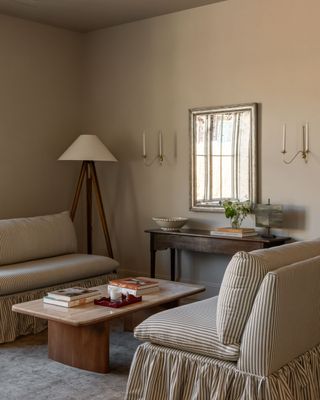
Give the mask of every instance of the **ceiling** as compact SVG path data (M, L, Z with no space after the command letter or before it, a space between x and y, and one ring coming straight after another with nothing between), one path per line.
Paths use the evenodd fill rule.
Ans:
M0 0L0 13L44 23L77 31L84 32L156 16L201 6L226 0Z

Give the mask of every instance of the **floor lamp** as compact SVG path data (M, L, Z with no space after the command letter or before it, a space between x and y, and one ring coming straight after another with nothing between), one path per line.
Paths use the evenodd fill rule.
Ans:
M83 181L86 180L86 193L87 209L86 213L87 221L87 250L88 254L92 254L92 189L94 190L97 203L97 207L107 247L108 255L113 258L113 254L107 223L102 198L99 184L95 166L95 161L109 161L113 162L117 161L116 159L102 142L96 135L80 135L59 158L59 160L72 161L82 161L82 166L80 172L72 205L70 213L71 219L74 220L80 196Z

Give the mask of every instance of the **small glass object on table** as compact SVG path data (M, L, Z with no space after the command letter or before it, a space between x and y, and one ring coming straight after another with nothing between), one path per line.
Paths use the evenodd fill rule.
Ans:
M122 292L121 288L111 287L113 288L108 288L110 300L113 301L121 301L122 299Z

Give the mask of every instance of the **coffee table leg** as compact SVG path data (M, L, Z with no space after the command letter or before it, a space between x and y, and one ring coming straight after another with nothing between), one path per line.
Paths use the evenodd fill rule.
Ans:
M78 368L94 372L105 373L109 372L109 326L108 322L98 323L93 325L79 326L80 327L65 324L53 321L48 321L48 357L56 361Z

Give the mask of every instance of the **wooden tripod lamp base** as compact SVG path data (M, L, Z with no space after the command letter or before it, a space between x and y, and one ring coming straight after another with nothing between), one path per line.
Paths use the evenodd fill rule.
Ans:
M87 250L88 254L92 254L92 187L95 193L97 203L97 207L105 239L108 255L109 257L113 258L113 253L106 219L100 188L96 171L95 165L93 161L83 161L77 185L75 194L70 213L71 219L74 220L84 179L86 178L86 182L87 216Z
M108 256L113 258L113 253L108 228L99 184L95 166L95 161L117 161L106 147L96 135L80 135L76 140L62 155L58 160L82 160L82 165L70 213L71 219L74 220L84 180L86 180L86 196L87 242L87 250L88 254L92 254L92 192L94 191L96 199L97 208L105 239Z

